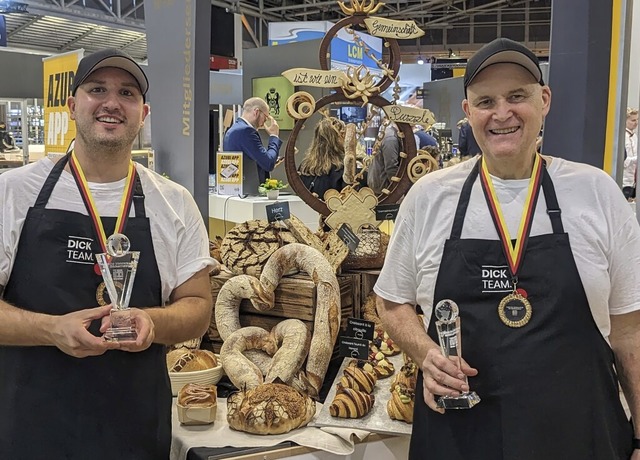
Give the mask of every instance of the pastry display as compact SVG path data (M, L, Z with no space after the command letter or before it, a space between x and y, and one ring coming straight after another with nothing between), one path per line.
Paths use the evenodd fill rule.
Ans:
M409 423L413 423L413 416L415 400L415 391L412 389L407 387L403 384L396 384L387 405L387 411L391 419L396 420L401 420Z
M358 391L362 391L370 394L373 392L377 379L375 374L366 371L361 368L354 366L349 366L344 369L344 374L341 378L338 384L345 388L350 388Z
M189 425L212 424L215 420L217 409L217 388L213 385L196 384L188 383L178 392L177 403L178 418L181 424Z
M374 375L379 379L383 379L389 377L395 373L395 366L389 361L380 352L380 359L375 359L374 355L370 355L368 360L363 360L353 359L349 361L348 366L358 367Z
M348 388L339 387L335 397L329 407L330 415L334 417L347 418L359 418L363 417L369 413L375 401L374 395Z
M207 350L198 349L196 350L192 350L185 348L180 348L171 351L166 355L167 368L169 372L186 372L197 371L214 368L218 366L218 362L215 354Z
M306 425L314 417L316 410L315 401L289 386L273 383L260 385L253 389L232 394L227 401L227 420L230 427L235 430L262 435L287 433L292 430Z
M371 345L371 349L376 352L378 351L382 352L385 356L392 356L400 353L402 351L395 344L389 336L384 330L380 328L376 328L374 333L374 337Z
M415 389L417 378L418 367L415 363L409 362L401 367L400 371L396 374L392 382L390 389L392 393L397 385L402 385L410 389Z

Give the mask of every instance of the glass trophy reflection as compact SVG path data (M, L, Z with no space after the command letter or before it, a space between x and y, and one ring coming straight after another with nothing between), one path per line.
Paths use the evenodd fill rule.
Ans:
M459 369L461 369L461 332L460 325L459 308L457 304L451 300L446 299L439 302L436 306L434 312L437 319L436 326L441 350L444 356L453 360ZM469 409L481 401L479 397L474 391L469 391L456 396L440 396L437 402L438 408L451 409Z
M100 268L107 291L113 307L110 313L111 327L105 332L104 337L106 341L135 341L138 336L131 318L129 304L140 254L140 251L129 251L130 241L124 234L116 233L108 238L106 246L107 253L96 254L97 262Z

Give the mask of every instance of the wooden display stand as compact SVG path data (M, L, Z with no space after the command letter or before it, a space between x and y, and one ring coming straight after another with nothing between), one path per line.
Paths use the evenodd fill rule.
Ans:
M310 277L303 273L295 275L283 277L275 291L275 304L272 310L261 312L253 308L248 298L242 301L240 307L240 322L243 327L250 326L255 326L270 330L281 321L292 318L302 320L312 333L316 306L316 288ZM355 315L354 300L354 282L351 276L337 276L341 294L341 327L345 326L347 318ZM214 352L219 353L223 341L218 332L215 322L215 306L207 336L212 344ZM218 275L210 277L213 301L215 305L218 293L225 282L234 275L227 272L223 272Z

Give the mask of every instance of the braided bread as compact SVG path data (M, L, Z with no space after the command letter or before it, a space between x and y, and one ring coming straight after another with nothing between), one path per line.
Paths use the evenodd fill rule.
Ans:
M334 417L347 418L360 418L369 413L375 401L374 395L354 390L350 388L343 388L339 386L338 389L339 391L336 395L329 408L330 415Z
M373 392L377 378L374 374L367 372L360 368L352 366L348 366L344 369L344 373L338 384L345 388L351 388L357 391L362 391L370 394Z
M413 416L415 401L415 394L413 390L408 388L402 384L396 385L391 397L387 404L387 411L391 419L404 421L409 423L413 423Z

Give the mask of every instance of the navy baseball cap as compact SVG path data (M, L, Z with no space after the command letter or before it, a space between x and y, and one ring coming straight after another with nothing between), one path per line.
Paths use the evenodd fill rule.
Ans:
M532 51L523 45L507 38L498 38L485 45L470 58L467 63L464 79L464 86L465 98L467 94L467 88L473 80L482 70L491 65L501 63L511 63L520 65L533 75L540 85L544 85L543 78L538 59Z
M109 67L115 67L126 71L132 75L137 82L144 99L148 89L149 84L145 73L139 65L126 53L116 49L104 49L84 57L79 64L74 79L72 90L72 95L75 96L77 90L92 73L100 68Z

